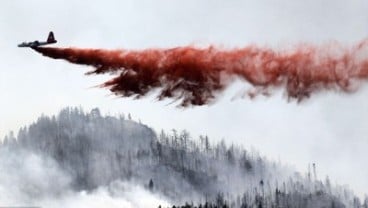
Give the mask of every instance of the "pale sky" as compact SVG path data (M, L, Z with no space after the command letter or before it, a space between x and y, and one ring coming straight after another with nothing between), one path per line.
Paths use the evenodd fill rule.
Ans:
M300 104L287 102L281 92L269 98L258 98L253 101L246 99L231 99L240 91L247 89L246 83L236 82L218 102L212 105L179 110L173 105L167 105L171 101L158 102L152 97L140 100L122 99L111 96L107 90L92 87L106 80L108 76L83 76L91 68L73 65L60 60L54 60L43 57L29 49L22 49L15 47L19 42L46 39L48 31L53 30L58 41L57 46L68 47L115 48L139 49L154 47L161 48L188 45L207 45L212 44L227 48L247 46L254 43L262 46L285 47L303 42L314 43L323 43L335 40L347 44L352 44L368 37L368 0L310 0L306 1L284 0L246 0L242 1L190 0L181 1L163 0L140 1L136 0L73 1L61 0L5 0L0 3L0 92L1 98L0 119L0 135L1 139L9 130L17 131L19 127L30 123L43 113L49 115L55 114L62 108L68 106L81 106L87 110L98 106L103 112L113 114L130 112L135 120L139 120L157 130L186 129L194 135L208 134L214 142L224 138L229 143L241 144L248 148L253 147L269 158L294 166L299 170L305 172L309 163L316 163L319 177L323 178L328 174L333 182L348 184L359 196L368 193L368 179L368 84L363 83L361 90L354 94L346 94L335 92L323 92Z

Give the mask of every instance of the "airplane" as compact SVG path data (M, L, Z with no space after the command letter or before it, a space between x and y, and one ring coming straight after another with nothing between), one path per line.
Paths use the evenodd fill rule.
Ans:
M32 42L24 42L20 44L18 44L18 47L26 47L35 48L41 46L52 44L56 43L57 41L56 39L55 41L54 35L52 31L50 31L48 36L47 41L43 42L44 41L39 42L41 41L36 40Z

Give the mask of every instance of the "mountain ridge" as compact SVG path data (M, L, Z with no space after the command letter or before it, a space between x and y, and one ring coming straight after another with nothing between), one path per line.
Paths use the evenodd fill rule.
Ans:
M14 152L22 150L50 159L68 178L70 188L75 191L93 191L102 186L108 186L118 181L130 181L150 191L167 197L172 203L199 202L219 202L219 196L226 203L235 207L247 206L280 207L284 206L299 207L360 207L368 205L367 200L362 203L351 191L342 186L334 185L327 179L323 182L313 177L311 173L302 174L271 161L255 152L250 152L233 144L229 146L223 141L213 145L207 136L201 136L197 139L193 139L187 131L178 132L174 129L170 134L162 131L158 134L151 128L146 125L131 120L130 116L103 116L97 108L87 113L80 108L65 108L56 116L41 116L31 125L21 128L16 136L11 133L5 138L0 147L0 153L9 152Z

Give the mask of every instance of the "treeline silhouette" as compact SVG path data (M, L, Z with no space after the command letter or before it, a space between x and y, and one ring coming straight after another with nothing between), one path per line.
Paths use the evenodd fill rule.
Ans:
M72 178L72 188L77 191L84 190L90 191L102 186L107 186L115 181L134 181L137 185L144 186L153 193L162 195L175 204L185 204L182 206L198 207L289 207L367 207L367 200L362 202L346 187L332 184L328 178L322 180L317 177L315 164L307 173L302 174L278 162L273 162L268 160L255 151L248 151L241 147L233 144L228 144L223 140L217 143L211 143L207 136L201 136L197 139L193 139L187 131L181 131L173 130L169 132L162 131L157 134L149 127L133 120L130 115L107 116L101 115L99 109L94 109L89 113L80 108L65 108L56 116L42 116L35 122L27 127L21 128L17 134L11 133L5 137L0 146L0 151L9 150L13 152L22 151L27 151L51 158ZM191 204L185 202L195 202L196 206Z
M347 205L343 204L338 198L334 196L330 196L326 193L318 192L313 194L305 195L297 193L284 193L277 189L276 189L274 194L274 198L270 197L271 196L266 197L261 195L257 195L253 198L249 198L245 192L242 197L239 197L235 200L225 200L223 195L219 194L215 200L210 202L200 203L194 206L193 202L189 203L185 203L185 205L173 205L167 208L233 208L237 207L242 208L305 208L343 208L347 207L360 208L368 208L368 200L365 200L362 205L359 200L360 199L356 199L353 204ZM164 208L163 206L159 205L158 208Z

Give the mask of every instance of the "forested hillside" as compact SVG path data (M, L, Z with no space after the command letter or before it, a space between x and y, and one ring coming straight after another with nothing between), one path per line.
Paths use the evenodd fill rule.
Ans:
M12 133L5 137L0 147L0 156L5 157L11 153L20 158L28 156L23 152L30 152L52 161L67 175L70 180L69 186L76 191L92 191L102 186L109 186L119 181L128 181L143 187L153 193L161 195L169 199L172 204L182 205L186 202L200 206L216 207L308 207L312 208L325 207L368 207L368 201L362 202L348 189L331 183L328 178L319 181L316 177L314 164L310 166L310 171L306 173L299 173L279 163L271 162L254 151L248 151L237 145L224 142L214 143L206 135L193 139L187 131L156 132L149 127L122 115L118 116L103 116L97 108L88 113L79 108L65 108L56 117L41 116L35 123L20 129L16 135ZM26 187L27 192L36 197L41 194L35 185L31 189Z

